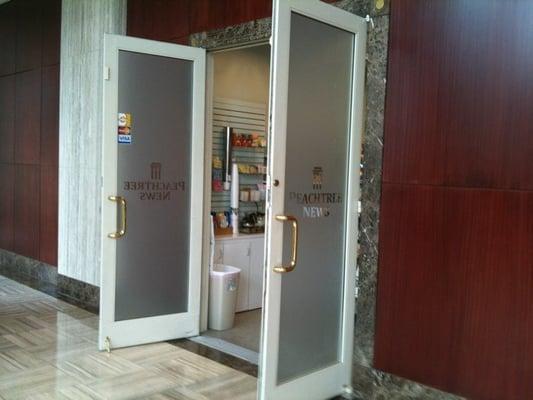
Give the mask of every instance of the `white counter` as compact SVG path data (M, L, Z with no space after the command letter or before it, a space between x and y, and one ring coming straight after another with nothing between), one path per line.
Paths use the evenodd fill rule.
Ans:
M215 240L218 241L241 240L258 239L263 239L264 241L264 233L256 233L252 234L240 233L237 235L223 235L215 236Z

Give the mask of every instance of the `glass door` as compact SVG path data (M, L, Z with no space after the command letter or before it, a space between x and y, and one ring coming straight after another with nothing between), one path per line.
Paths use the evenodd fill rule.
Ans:
M104 64L104 112L102 222L102 255L99 348L107 349L197 335L199 329L203 188L205 50L116 35L105 35Z
M350 388L354 324L357 244L357 229L364 78L364 59L366 39L366 22L361 18L316 0L276 0L274 4L271 96L272 120L269 174L269 194L266 254L266 292L260 360L260 399L323 400L339 394Z

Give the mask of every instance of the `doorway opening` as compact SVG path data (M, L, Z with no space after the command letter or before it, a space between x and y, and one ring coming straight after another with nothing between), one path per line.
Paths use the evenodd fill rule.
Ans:
M205 49L106 34L104 61L110 72L105 82L102 213L102 273L99 348L109 350L139 344L193 337L219 343L227 354L238 347L260 356L258 396L262 399L325 399L350 390L352 358L357 234L357 209L363 105L366 21L320 1L276 1L272 29L272 74L269 70L268 46L263 53L263 104L250 97L254 79L247 79L244 56L227 69L234 80L223 87L217 73L221 63L216 52L206 57ZM208 330L228 331L244 322L233 314L261 309L262 318L243 333L220 338ZM164 204L154 194L146 204L143 192L173 191ZM117 319L117 294L128 312L125 318ZM216 294L215 272L226 278ZM254 349L238 337L262 343ZM131 280L145 291L128 290ZM237 50L227 50L219 54L237 56ZM145 97L127 95L132 91L150 95ZM218 321L211 321L214 308L219 314ZM168 235L176 225L182 231ZM206 94L206 60L209 64ZM184 301L173 301L177 292ZM172 276L178 268L183 277ZM268 147L268 175L265 167ZM261 237L266 224L266 240Z
M213 51L208 57L206 170L211 172L206 178L207 191L206 204L209 225L207 231L214 233L204 248L204 283L208 281L212 269L234 267L239 270L238 281L228 281L221 283L223 293L217 293L213 284L207 289L203 286L202 294L203 316L200 336L193 338L194 341L257 364L260 344L264 273L265 218L270 72L270 44L258 43L249 46ZM214 315L221 302L233 301L222 296L235 296L235 316L233 321L222 321ZM228 293L228 284L233 285L236 293Z

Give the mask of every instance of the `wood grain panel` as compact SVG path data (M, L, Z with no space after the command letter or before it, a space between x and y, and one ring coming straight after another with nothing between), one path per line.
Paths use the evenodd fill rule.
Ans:
M17 253L31 258L38 259L40 252L39 234L40 234L39 224L40 220L40 167L35 165L15 165L14 225L14 243L13 250Z
M533 398L533 375L527 375L527 367L533 363L533 354L524 351L533 337L533 321L531 317L533 288L533 193L502 191L458 190L445 190L445 201L447 205L445 216L447 232L445 241L446 247L447 263L457 270L458 280L457 285L462 289L461 319L458 329L454 331L454 374L450 375L449 384L459 392L475 399L520 399Z
M153 8L148 4L149 2L145 0L128 0L127 7L127 34L131 36L147 38L154 38L153 32L153 28L155 21L153 15Z
M457 323L455 317L460 302L452 292L454 288L455 268L446 262L443 245L443 213L445 208L443 192L440 188L422 187L408 187L384 184L382 189L379 262L378 293L374 366L389 372L437 387L444 388L451 373L451 361L452 335Z
M41 69L36 69L27 72L16 74L16 95L15 128L16 132L15 141L15 162L27 164L38 164L40 160L40 136L41 114Z
M178 42L187 42L186 37L193 33L218 29L254 20L271 17L272 13L272 0L128 0L127 7L127 34L131 36L142 37L156 40ZM336 0L324 0L328 3L332 3Z
M0 62L0 76L15 73L15 54L16 32L16 12L13 0L12 2L0 6L0 55L1 53Z
M212 0L202 0L191 3L190 33L193 33L221 28L271 16L271 2L266 0L260 0L252 2L240 0L231 1L227 0L216 1Z
M40 139L41 165L58 165L59 139L59 65L42 68L42 86L41 109L41 128Z
M42 3L42 65L45 66L59 64L60 60L61 19L61 0L47 0Z
M441 51L447 44L444 36L439 33L446 27L445 21L438 18L444 8L442 2L430 2L422 4L418 1L407 1L396 7L390 23L389 46L389 56L387 86L385 130L384 140L383 181L388 182L398 182L437 184L444 183L445 141L447 132L443 125L447 122L442 120L442 111L438 106L440 93L440 65L444 62ZM414 13L416 21L410 19Z
M163 40L168 41L174 38L178 38L188 34L189 30L190 1L186 0L164 0L153 1L152 4L154 14L159 16L154 24L153 35L162 39Z
M226 26L227 17L223 11L225 6L226 0L217 1L205 0L198 0L193 3L190 12L191 12L189 21L190 33L205 31L211 29L215 29L222 26Z
M0 248L11 250L13 247L14 197L14 166L10 164L0 163L0 244Z
M15 0L16 12L16 20L17 24L16 35L16 52L15 63L17 72L26 71L30 69L41 67L42 55L42 2L39 0Z
M57 264L57 216L58 212L57 195L59 71L59 52L61 8L61 0L13 0L0 6L0 224L0 247L8 250L53 264ZM41 172L40 163L46 166ZM41 234L45 240L40 241Z
M187 36L193 33L211 30L271 16L272 5L270 0L177 0L128 0L127 30L128 35L149 38L155 40L178 42L187 42Z
M532 310L533 284L533 193L523 192L446 188L416 185L383 184L380 230L380 262L378 284L377 324L375 366L386 371L475 399L492 400L533 398L532 372L533 356L531 349L533 326Z
M498 0L490 1L448 0L429 2L411 0L392 3L385 133L383 177L385 182L406 183L443 184L451 186L533 190L533 135L530 128L533 124L533 114L530 106L533 102L533 81L530 76L533 63L533 3L516 0L506 1ZM503 21L514 21L509 26Z
M450 17L445 34L453 44L442 49L443 56L451 62L442 65L440 75L448 79L449 84L445 88L440 100L447 109L446 114L448 131L446 156L446 184L454 186L484 187L533 190L533 113L531 109L533 102L533 82L531 78L533 69L533 3L526 1L501 1L477 2L463 1L448 1L446 12ZM514 21L509 27L502 21ZM471 15L476 16L473 24Z
M8 76L0 77L0 162L13 162L14 154L15 122L15 77L12 75Z
M39 260L47 263L51 265L57 266L58 232L58 165L49 165L47 166L41 166L40 177L40 242Z

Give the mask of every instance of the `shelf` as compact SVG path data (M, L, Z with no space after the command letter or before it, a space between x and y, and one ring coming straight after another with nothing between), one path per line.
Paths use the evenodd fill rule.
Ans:
M256 147L238 146L232 146L232 150L242 150L247 151L262 152L266 152L267 148L268 147Z

